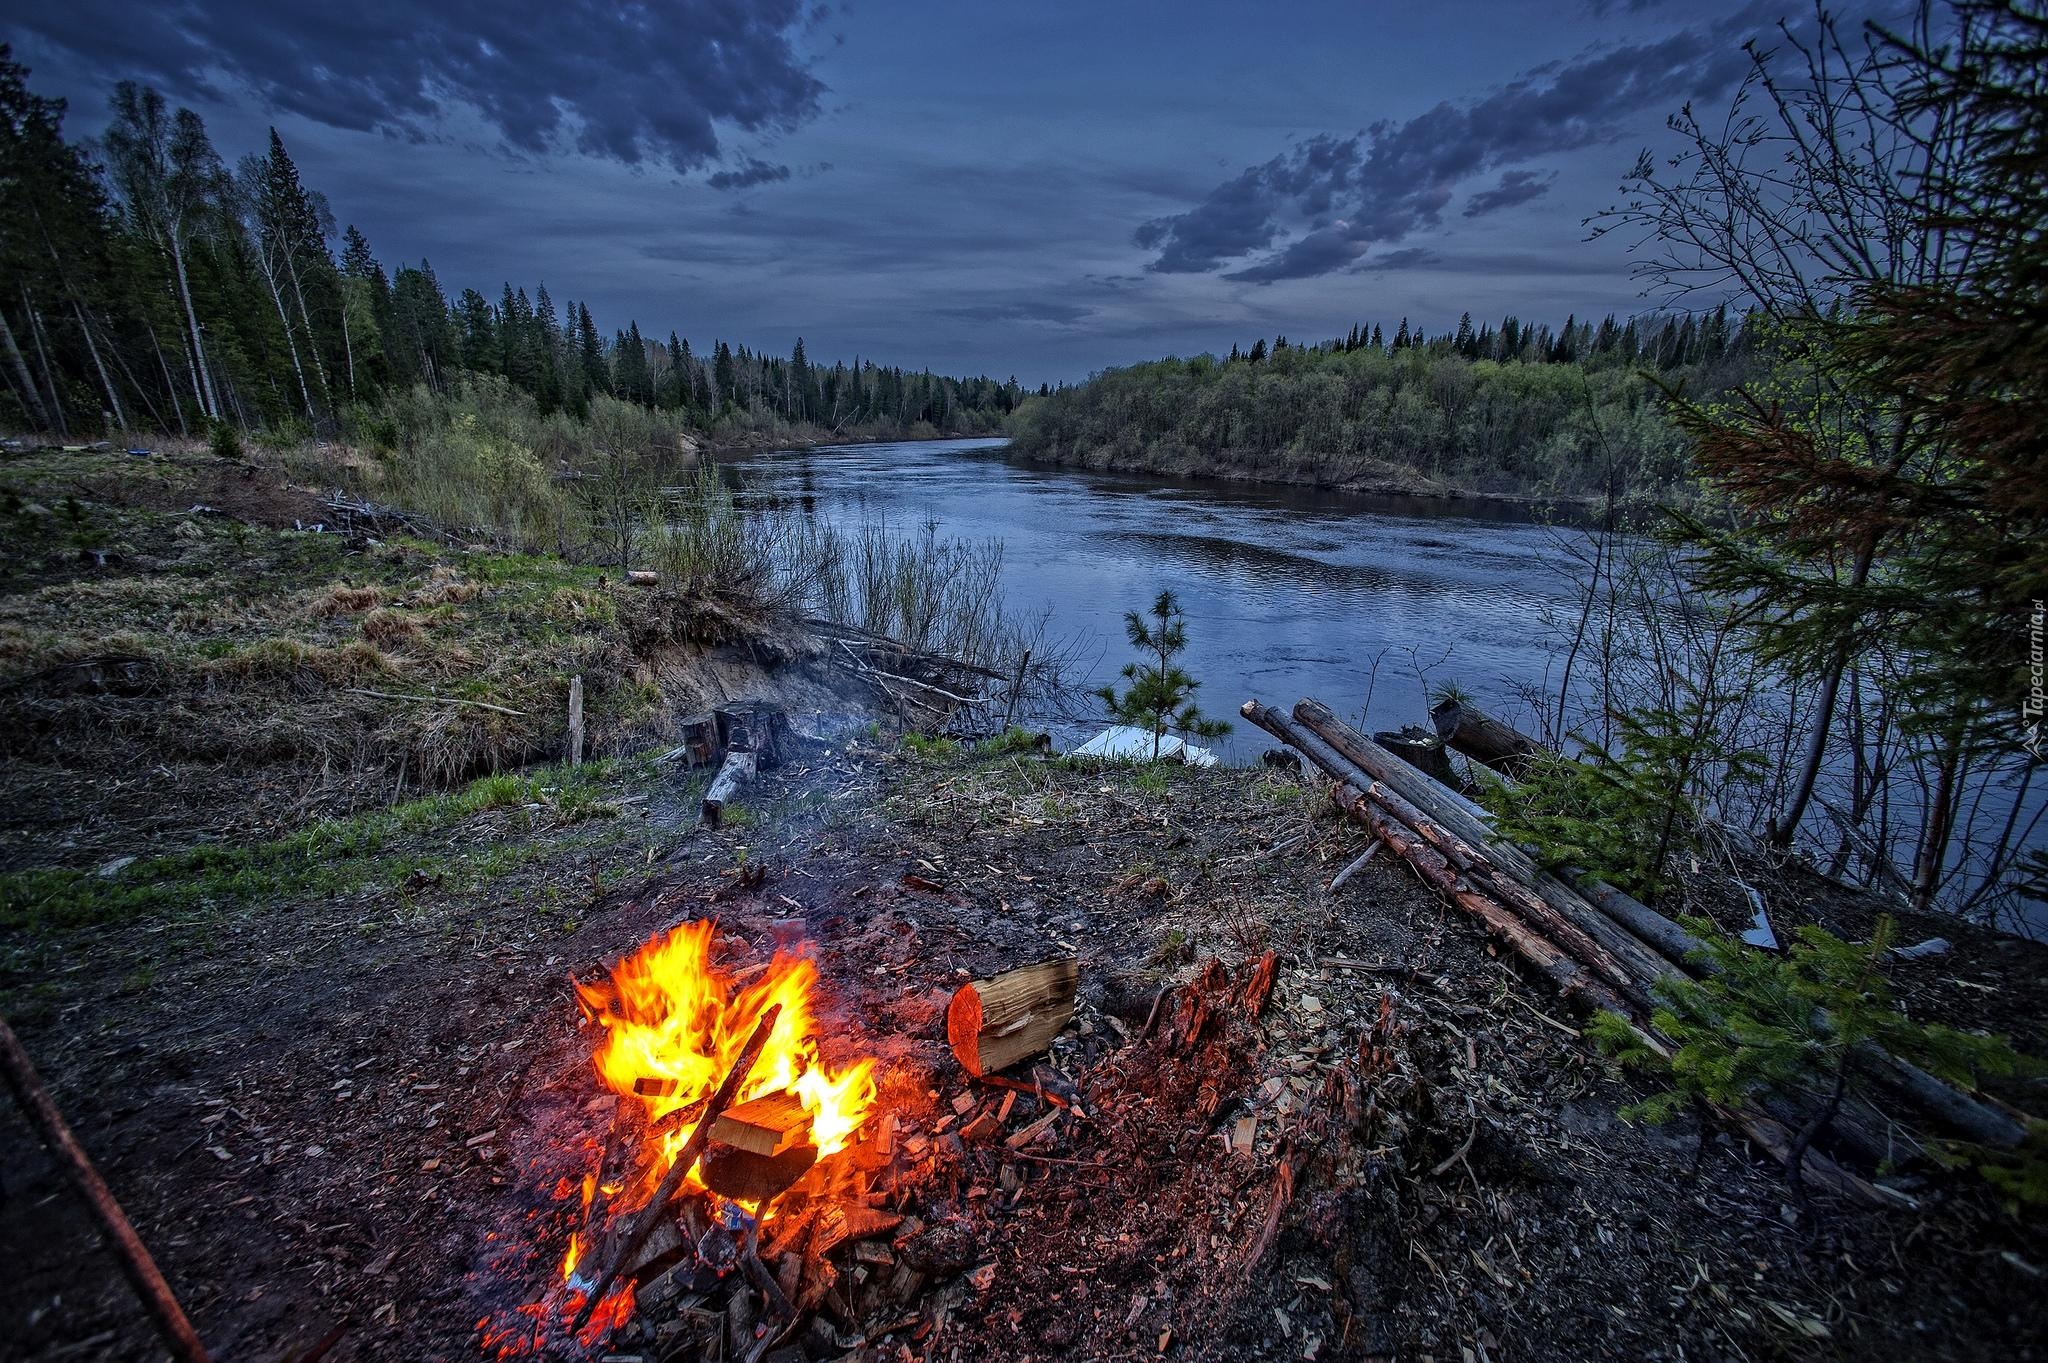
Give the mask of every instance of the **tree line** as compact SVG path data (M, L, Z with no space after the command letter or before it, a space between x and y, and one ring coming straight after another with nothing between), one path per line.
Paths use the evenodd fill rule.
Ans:
M1703 315L1533 323L1512 316L1475 327L1467 312L1453 331L1433 336L1401 319L1390 341L1379 323L1355 326L1344 336L1306 345L1261 338L1221 359L1208 354L1105 370L1082 384L1026 398L1009 422L1020 453L1053 462L1164 473L1232 476L1323 485L1411 486L1570 497L1656 497L1674 494L1690 474L1685 439L1665 414L1665 395L1675 391L1720 395L1741 383L1749 368L1755 327L1723 306Z
M471 287L451 298L427 260L386 270L357 226L341 228L326 197L308 186L275 128L265 149L228 166L192 109L171 107L158 91L126 80L114 88L109 129L93 144L65 140L63 101L35 95L24 68L0 45L0 367L0 422L72 437L136 429L200 435L219 425L286 432L332 429L414 386L449 392L467 375L496 375L536 403L539 413L584 417L600 395L669 413L681 424L708 430L786 425L832 433L971 432L993 429L1024 395L1016 380L950 377L865 362L813 363L799 338L787 357L717 340L701 354L676 332L648 337L634 320L606 337L585 301L556 304L547 288L502 287L495 302Z

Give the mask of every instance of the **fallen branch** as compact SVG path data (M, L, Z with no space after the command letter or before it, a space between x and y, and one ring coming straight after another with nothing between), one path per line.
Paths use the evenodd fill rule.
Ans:
M476 707L517 717L527 717L525 712L493 703L464 698L433 695L420 695L393 693L365 688L344 688L346 693L392 700Z
M26 1118L87 1204L137 1296L149 1313L158 1333L174 1357L185 1363L208 1363L208 1353L146 1247L45 1089L28 1055L4 1018L0 1018L0 1069Z

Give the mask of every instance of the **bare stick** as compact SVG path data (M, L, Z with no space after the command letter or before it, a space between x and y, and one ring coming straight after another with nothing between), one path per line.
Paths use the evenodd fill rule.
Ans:
M518 717L525 717L525 712L492 703L463 698L432 695L415 695L394 693L364 688L344 688L347 693L364 695L383 699L475 707Z
M615 1253L596 1287L589 1295L571 1327L571 1335L578 1333L619 1275L620 1266L631 1261L666 1212L668 1204L701 1155L715 1120L730 1104L759 1057L782 1009L779 1002L766 1009L741 1053L707 1103L705 1111L628 1236Z
M43 1086L29 1058L5 1019L0 1017L0 1066L18 1103L44 1144L57 1156L71 1182L88 1204L138 1298L149 1312L164 1343L181 1363L208 1363L209 1355L148 1251Z
M1337 890L1358 871L1371 861L1384 845L1382 839L1374 838L1363 853L1337 873L1330 883L1328 889L1333 893Z

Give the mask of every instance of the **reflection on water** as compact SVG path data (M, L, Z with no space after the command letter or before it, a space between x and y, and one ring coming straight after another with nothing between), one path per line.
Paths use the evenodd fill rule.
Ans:
M1206 710L1228 717L1250 695L1283 706L1310 694L1353 716L1370 699L1367 721L1379 729L1426 721L1423 684L1454 681L1483 702L1513 710L1519 686L1543 686L1557 671L1559 650L1545 619L1572 604L1558 532L1505 505L1045 470L1008 461L998 441L947 441L844 446L740 456L731 466L755 502L790 507L845 525L878 514L908 533L929 518L948 536L1003 540L1009 605L1030 618L1049 611L1052 637L1082 639L1089 683L1111 680L1128 655L1121 616L1170 586L1182 600L1189 622L1188 668L1201 682ZM1220 745L1233 760L1250 761L1269 741L1243 723Z

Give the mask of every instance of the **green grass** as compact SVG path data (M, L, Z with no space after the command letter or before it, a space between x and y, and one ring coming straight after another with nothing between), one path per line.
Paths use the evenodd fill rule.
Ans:
M440 851L399 852L393 845L400 839L439 832L487 811L552 805L557 817L568 823L617 813L602 795L615 764L600 762L577 768L544 768L524 775L500 774L482 777L464 788L343 819L323 820L281 839L235 847L206 845L134 863L111 877L70 869L37 869L0 875L0 928L29 931L70 928L245 908L264 901L347 893L377 883L401 883L415 871L442 873L444 882L456 888L473 887L550 853L550 844L536 840L503 839L475 852L450 855ZM511 832L524 833L529 821L518 819Z

